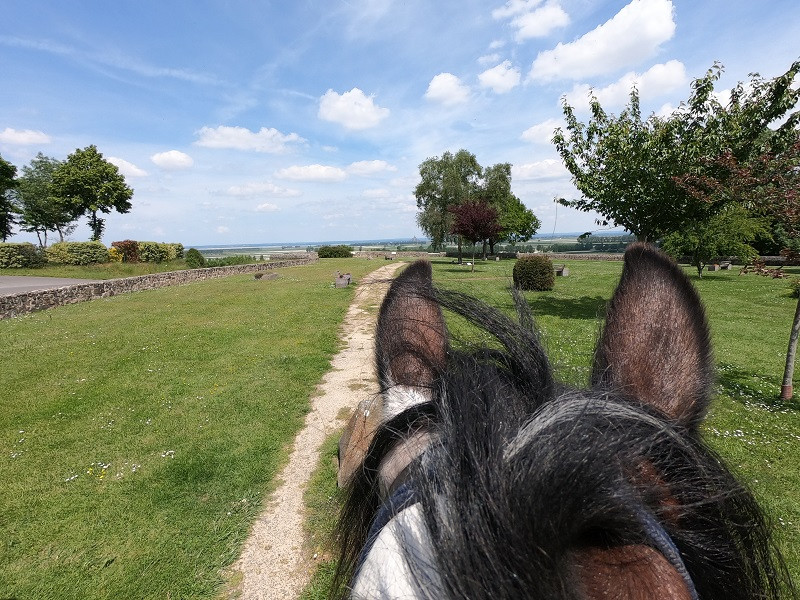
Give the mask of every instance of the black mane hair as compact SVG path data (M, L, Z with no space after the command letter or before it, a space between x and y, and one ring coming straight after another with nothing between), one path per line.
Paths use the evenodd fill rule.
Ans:
M420 351L414 355L432 375L430 401L392 418L377 430L363 464L348 486L337 533L341 551L332 597L346 597L373 519L384 501L377 482L380 462L395 442L414 431L430 431L434 438L427 450L409 465L406 477L414 483L433 549L433 564L408 552L403 558L416 583L417 598L591 598L668 598L655 579L643 576L621 582L630 589L594 589L608 583L593 571L636 569L642 555L625 555L625 549L654 547L653 523L670 538L700 599L732 600L794 598L798 597L763 514L751 493L731 474L720 457L706 445L696 427L704 411L704 391L683 414L642 398L613 372L618 358L599 341L592 389L572 390L555 382L526 300L515 292L517 322L472 297L426 285L415 287L417 297L461 316L496 339L501 349L478 348L468 351L446 347L446 365ZM698 343L703 360L711 360L706 338ZM701 366L698 372L710 382L709 367ZM620 335L609 322L604 334ZM615 295L611 310L625 301ZM671 551L655 545L662 555ZM706 327L700 306L698 317Z

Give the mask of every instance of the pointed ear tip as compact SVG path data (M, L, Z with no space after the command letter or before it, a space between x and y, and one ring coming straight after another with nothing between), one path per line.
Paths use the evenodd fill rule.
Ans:
M432 280L432 267L430 261L421 259L412 263L405 268L398 278L399 280L401 278L405 280L416 279L428 282Z

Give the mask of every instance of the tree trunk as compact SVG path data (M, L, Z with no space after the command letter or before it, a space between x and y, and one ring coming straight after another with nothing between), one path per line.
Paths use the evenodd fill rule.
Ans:
M798 302L792 327L790 337L783 380L781 390L781 400L788 400L792 398L793 394L793 387L792 383L797 346L800 335L800 298L798 298Z
M474 272L475 260L475 244L474 242L472 246L473 250L472 257L471 272Z
M458 264L462 264L463 263L462 254L462 239L461 235L457 235L458 253Z
M483 260L486 260L487 258L487 251L486 253L487 247L487 241L485 240L483 240L482 249L482 254Z
M490 255L494 255L494 245L495 241L493 239L489 239L489 253Z

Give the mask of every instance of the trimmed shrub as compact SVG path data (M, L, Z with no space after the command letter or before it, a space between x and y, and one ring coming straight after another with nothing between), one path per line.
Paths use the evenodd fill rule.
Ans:
M175 258L179 259L184 258L184 247L182 243L169 243L168 245L172 247L175 254Z
M123 253L117 248L112 246L109 250L108 249L110 262L115 263L119 263L123 262Z
M52 245L46 249L46 254L48 262L60 264L75 265L85 265L111 262L108 250L101 242L95 241L88 241L86 242L59 242Z
M169 260L170 250L166 244L148 241L144 241L142 242L138 242L139 252L139 260L143 262L148 262L159 263Z
M204 267L206 263L204 256L195 248L191 248L185 253L185 258L186 264L188 268L193 269Z
M135 263L139 263L139 257L138 242L134 240L124 240L122 241L112 242L111 246L122 252L123 262Z
M319 247L318 254L319 258L348 258L353 256L352 252L353 248L347 245L340 245L332 246L327 245Z
M0 268L38 268L43 266L45 262L45 257L42 251L31 243L0 243Z
M533 255L535 256L522 257L518 259L514 266L513 273L513 278L514 286L521 290L540 291L552 290L555 283L555 274L552 262L547 256L541 255Z

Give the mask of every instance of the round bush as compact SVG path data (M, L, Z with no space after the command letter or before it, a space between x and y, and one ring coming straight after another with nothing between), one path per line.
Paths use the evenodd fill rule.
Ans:
M198 250L194 248L190 248L185 254L185 259L187 267L192 269L199 268L205 266L205 258Z
M110 260L108 249L100 242L96 241L89 241L85 242L60 242L53 244L46 249L47 260L51 263L71 265L84 265L104 263L108 263Z
M353 247L346 245L342 245L330 246L326 245L319 248L318 253L319 258L348 258L354 256L352 255Z
M522 290L541 291L552 290L555 283L555 274L552 262L547 256L541 255L536 255L532 256L519 258L515 264L513 271L513 280L515 287Z

